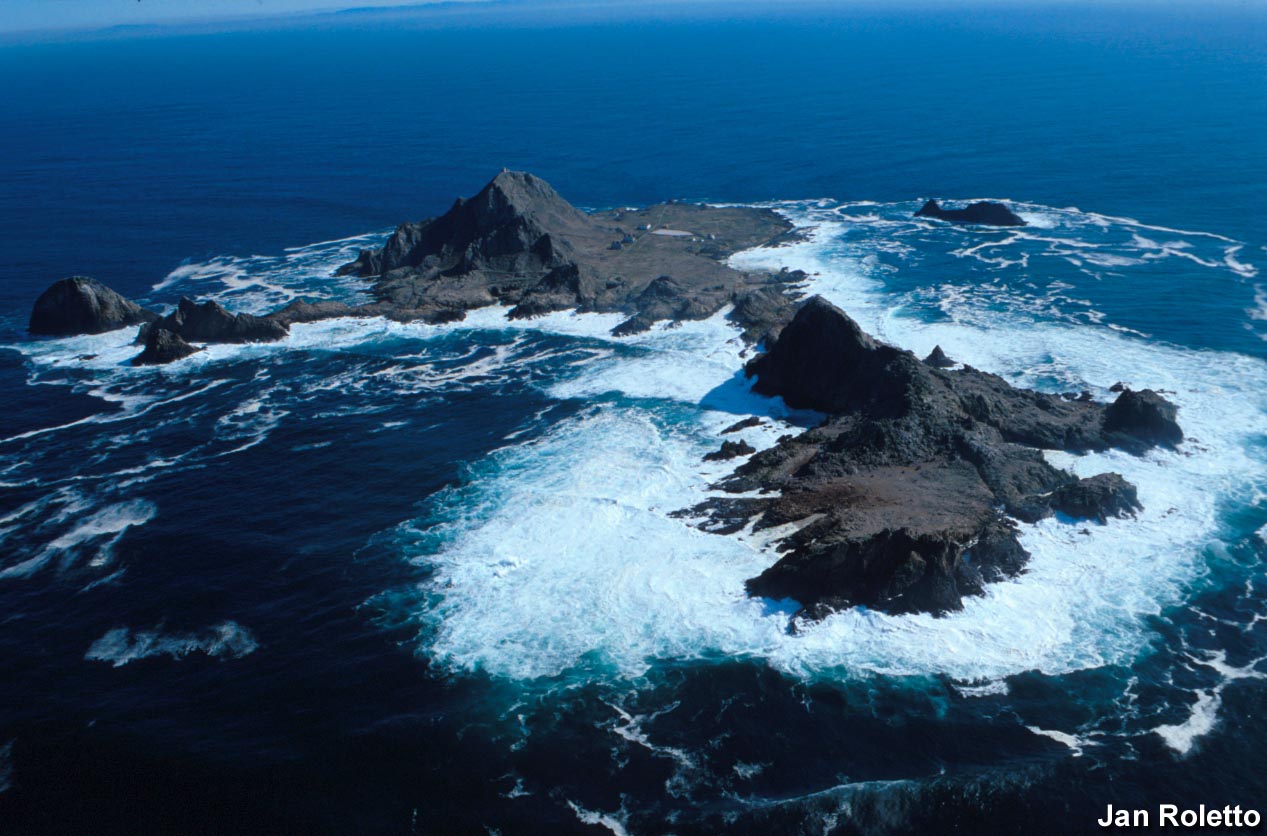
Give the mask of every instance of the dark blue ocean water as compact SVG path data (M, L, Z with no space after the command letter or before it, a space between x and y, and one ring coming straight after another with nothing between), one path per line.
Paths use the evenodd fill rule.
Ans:
M1267 485L1267 236L1267 16L1254 7L1062 6L751 10L491 11L338 16L245 28L159 30L0 44L0 329L0 830L11 832L718 833L1091 832L1105 805L1267 805L1259 754L1267 735L1264 543ZM81 272L161 307L187 293L262 312L297 295L353 299L364 289L331 270L398 222L438 213L506 166L537 172L580 207L643 204L671 197L772 205L813 232L805 244L740 258L807 269L811 284L884 338L922 352L940 342L954 357L1048 391L1089 390L1102 399L1116 380L1169 390L1190 438L1181 453L1060 459L1082 474L1117 469L1139 485L1145 513L1099 528L1050 522L1025 531L1032 570L947 620L850 612L791 636L782 610L743 598L741 582L774 560L755 540L702 534L668 513L694 503L721 472L699 461L738 414L803 420L745 389L735 335L719 320L614 341L607 318L560 315L512 325L490 310L452 327L338 321L299 328L280 346L221 347L161 371L129 368L131 333L42 342L23 334L31 300L53 279ZM924 197L1009 199L1031 223L1023 231L958 229L909 219ZM778 422L750 439L768 444L789 426Z

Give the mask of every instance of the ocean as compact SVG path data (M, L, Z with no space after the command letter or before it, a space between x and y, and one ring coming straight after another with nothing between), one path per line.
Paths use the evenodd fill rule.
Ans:
M7 39L0 44L0 250L0 831L13 833L820 834L1096 832L1106 807L1267 807L1267 571L1267 235L1267 14L1260 5L876 5L541 7L513 4ZM1178 451L1048 456L1081 475L1117 470L1138 486L1144 512L1103 526L1048 520L1021 528L1030 566L947 618L850 610L791 633L787 606L744 596L743 583L776 560L762 534L710 535L671 513L700 502L729 465L703 462L723 427L754 413L769 420L741 436L759 448L815 419L751 392L740 368L753 353L723 316L614 339L615 315L562 313L511 322L495 307L442 326L342 319L297 326L278 344L215 347L169 367L131 368L133 331L38 341L24 334L32 301L54 279L84 273L157 308L189 295L258 314L298 297L364 300L365 283L332 272L402 221L430 217L505 168L533 171L581 208L645 205L670 198L771 206L807 232L800 243L734 255L735 264L806 270L806 291L826 296L879 338L923 354L939 343L951 357L1033 388L1110 398L1113 383L1164 390L1189 438ZM910 217L927 198L1007 200L1029 224L1017 229L954 227Z

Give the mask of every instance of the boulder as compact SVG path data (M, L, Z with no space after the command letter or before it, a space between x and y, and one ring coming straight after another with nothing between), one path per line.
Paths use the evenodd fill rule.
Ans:
M759 416L752 416L751 417L743 419L729 426L721 431L721 434L729 434L754 427L761 426L764 422Z
M1050 502L1053 509L1075 518L1093 519L1102 524L1110 517L1123 517L1132 515L1142 509L1135 487L1117 473L1104 473L1072 482L1059 488L1052 493Z
M36 335L65 336L100 333L150 322L159 319L158 314L143 308L92 278L76 276L55 282L39 296L34 305L28 325L29 332Z
M723 442L719 450L715 451L704 456L704 461L717 461L728 460L743 456L750 455L756 452L756 449L745 441L741 440L737 442L728 440Z
M177 334L165 328L155 326L147 329L143 351L130 362L137 366L167 364L204 350L189 344Z
M1026 222L1003 203L984 201L974 202L961 209L943 209L936 200L929 199L915 215L917 217L927 217L956 223L1010 227L1015 226L1025 226Z
M1121 446L1134 447L1160 445L1174 447L1183 441L1184 434L1177 422L1177 407L1156 392L1148 389L1137 391L1126 389L1105 411L1103 425L1106 435L1116 438Z

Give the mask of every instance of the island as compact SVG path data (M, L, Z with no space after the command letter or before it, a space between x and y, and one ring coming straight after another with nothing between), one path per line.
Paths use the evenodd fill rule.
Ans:
M843 311L817 296L804 303L788 326L745 369L758 393L781 397L788 405L824 412L824 422L752 456L716 487L737 497L712 498L681 515L705 520L700 527L720 534L787 526L795 530L779 539L780 560L746 585L751 595L798 602L800 618L815 619L845 607L863 606L891 613L926 612L941 614L962 608L963 596L983 593L986 584L1020 574L1029 556L1018 540L1015 522L1034 522L1054 514L1100 523L1141 510L1135 487L1116 473L1080 479L1047 463L1041 450L1096 451L1116 447L1138 455L1156 446L1173 447L1183 441L1175 407L1154 391L1124 389L1111 404L1014 388L1000 377L967 366L949 371L936 351L927 360L872 339Z
M1005 204L991 201L977 201L959 209L945 209L934 199L930 199L915 213L915 217L926 217L955 223L975 225L1004 226L1027 226L1026 222Z
M1017 388L995 375L954 362L939 345L925 358L875 340L843 311L820 297L801 298L806 275L797 271L748 271L728 263L738 251L797 240L798 230L774 210L671 202L645 207L580 212L541 179L524 172L503 171L472 197L459 199L442 215L400 225L379 249L365 250L336 272L365 280L370 302L360 305L299 299L265 316L230 312L216 302L184 299L167 315L145 309L93 280L77 276L54 283L36 302L28 329L36 336L65 336L138 326L136 366L176 362L214 344L283 340L292 324L339 317L380 317L434 323L460 321L473 309L499 304L515 319L568 310L623 314L612 334L627 337L660 323L704 319L724 311L745 340L763 350L744 368L756 392L823 415L822 423L759 452L745 440L726 440L706 459L737 464L716 486L721 495L676 513L715 534L783 527L776 563L746 584L750 595L797 602L796 624L857 605L891 613L948 613L963 607L963 598L1022 572L1028 559L1016 526L1054 515L1101 524L1141 509L1136 489L1116 472L1081 479L1046 462L1044 449L1080 453L1116 448L1135 454L1184 442L1175 407L1157 392L1121 387L1112 403L1099 403L1088 393L1050 394ZM965 210L943 210L932 200L919 214L972 223L1025 223L999 204L974 204ZM722 432L734 433L762 422L750 415Z

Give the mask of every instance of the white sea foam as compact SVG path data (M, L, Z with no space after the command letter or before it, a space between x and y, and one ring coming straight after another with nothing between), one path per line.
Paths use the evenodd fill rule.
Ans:
M1084 748L1095 743L1082 737L1055 730L1043 729L1033 725L1025 727L1031 732L1037 735L1047 737L1068 747L1073 753L1074 758L1082 756Z
M86 660L108 662L115 668L140 659L163 656L178 660L198 651L208 656L234 659L243 657L257 650L258 643L250 631L233 621L227 621L196 633L164 634L161 629L147 630L133 630L123 627L110 630L92 644L85 655Z
M1221 689L1198 691L1187 719L1178 724L1159 726L1154 730L1165 742L1168 746L1181 756L1187 755L1194 747L1198 739L1213 730L1216 726L1218 711L1221 701Z
M437 567L428 651L454 667L529 679L586 667L638 675L653 659L747 655L800 675L947 673L962 681L995 683L1020 670L1063 671L1128 659L1147 639L1141 618L1175 602L1201 569L1200 548L1215 534L1218 502L1262 479L1263 463L1246 454L1245 441L1267 431L1263 410L1267 371L1258 359L1149 344L1108 328L1040 322L1047 310L1016 296L992 296L1041 320L1016 322L955 285L939 288L947 321L926 324L904 314L883 291L880 252L905 252L902 236L919 227L868 206L817 201L782 206L810 231L804 242L734 256L737 267L797 267L811 274L806 287L836 302L879 338L924 354L938 343L957 360L1007 375L1017 384L1087 388L1104 399L1115 380L1172 391L1191 439L1180 454L1051 456L1081 474L1117 469L1139 486L1144 514L1104 526L1070 526L1051 520L1024 529L1023 540L1034 556L1025 575L966 602L963 613L941 619L850 610L788 635L786 610L745 597L742 582L774 562L765 537L706 535L668 513L698 502L732 465L701 463L722 427L747 413L804 422L777 401L753 396L739 372L746 350L723 316L617 340L609 335L621 315L562 312L527 321L510 321L500 306L471 312L464 322L439 325L350 318L295 325L287 339L271 344L214 347L159 371L124 366L135 351L131 329L90 337L25 343L20 347L38 368L76 365L111 381L122 376L200 374L214 364L297 350L324 351L416 344L463 329L548 332L598 344L548 394L608 403L558 425L542 439L495 453L486 478L462 496L439 555L424 558ZM1102 267L1127 268L1145 257L1190 258L1207 267L1248 275L1230 239L1066 210L1021 206L1033 226L958 251L1004 268L1024 262L1025 254L1008 253L1012 241ZM350 390L377 378L403 391L441 391L472 375L490 375L518 361L517 342L443 370L422 356L367 375L355 369L325 385ZM217 423L216 436L244 451L263 439L287 413L270 391L258 392ZM891 228L892 237L871 242L872 253L841 245L842 234L861 224ZM210 280L246 295L255 286L223 265L224 276L181 274L167 287ZM291 252L289 261L331 260L359 239ZM1056 282L1046 303L1079 306L1085 321L1104 317ZM163 399L106 390L104 396L126 399L124 415L144 414ZM788 428L775 420L742 436L760 448ZM1116 231L1114 246L1080 237L1087 229ZM281 291L261 285L260 300Z
M625 823L627 815L623 810L616 814L605 813L588 809L569 800L568 804L581 823L604 827L616 836L630 836Z
M248 280L249 272L245 260L223 257L208 262L183 264L172 270L157 284L152 287L153 291L164 291L174 286L186 283L214 281L222 283L228 287L239 286Z
M1010 688L1005 679L986 680L970 683L955 683L953 686L957 692L966 697L977 697L1002 696L1010 693Z
M745 597L742 584L776 559L756 538L705 535L668 514L706 496L711 476L699 459L716 441L723 411L778 413L778 404L752 396L735 376L742 349L720 320L655 331L635 342L642 354L587 365L580 375L552 386L554 395L590 397L613 391L646 402L618 403L565 422L535 442L498 452L484 478L460 498L438 554L419 558L436 568L426 650L448 666L519 678L554 676L571 670L610 671L636 677L656 658L751 657L798 676L943 673L965 681L996 681L1026 669L1055 673L1128 661L1148 643L1145 617L1177 602L1202 569L1201 548L1217 534L1219 501L1242 494L1263 477L1264 465L1246 452L1246 442L1266 432L1267 366L1254 358L1152 344L1102 328L1022 323L969 303L949 307L950 321L926 324L900 314L869 272L874 264L836 246L848 222L824 216L812 205L797 218L815 227L805 242L736 255L739 266L800 268L811 274L810 289L834 301L880 338L924 354L937 343L958 360L1007 375L1018 384L1087 388L1105 399L1117 379L1170 392L1190 439L1181 452L1154 451L1140 458L1117 452L1076 457L1052 453L1052 460L1083 475L1114 470L1137 484L1145 510L1134 519L1076 525L1051 520L1023 528L1022 540L1033 556L1025 574L966 601L964 611L941 619L925 615L891 616L855 607L788 634L787 610Z
M92 565L99 567L107 565L111 560L113 547L128 529L148 522L158 512L154 503L143 499L135 499L106 506L83 518L76 521L73 528L52 540L34 555L0 570L0 579L28 577L59 556L63 557L63 568L67 568L73 561L80 546L90 543L97 543L96 555L91 559Z
M1195 691L1196 698L1189 710L1189 716L1181 723L1157 726L1153 731L1182 758L1193 750L1201 738L1216 728L1224 690L1232 682L1244 679L1267 679L1267 675L1257 669L1257 665L1264 661L1267 657L1257 658L1240 667L1229 664L1223 650L1204 653L1204 658L1189 657L1193 663L1213 670L1219 674L1221 680L1211 688Z
M213 299L229 305L236 311L262 313L302 296L311 299L337 299L350 302L363 299L363 285L356 277L334 277L335 268L351 260L361 248L378 246L387 233L383 231L287 249L282 256L219 256L206 261L185 263L173 270L152 289L168 295L178 291L202 299Z

